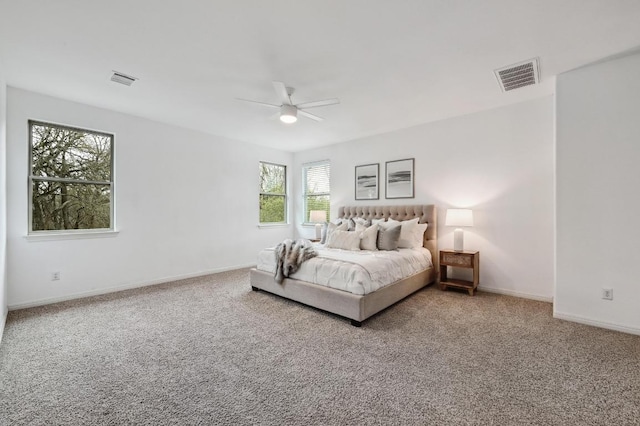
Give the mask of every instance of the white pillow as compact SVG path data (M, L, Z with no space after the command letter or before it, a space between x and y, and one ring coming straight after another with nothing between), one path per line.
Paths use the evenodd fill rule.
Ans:
M377 245L378 225L376 224L367 227L361 224L356 224L356 232L361 234L360 247L361 250L377 250Z
M413 244L411 248L419 248L423 247L424 234L428 226L428 224L424 223L426 224L417 224L414 231L412 236L413 240Z
M393 226L394 226L401 223L400 222L392 219L385 220L383 219L378 222L374 222L376 223L382 228L386 229Z
M398 248L419 248L423 247L424 232L425 232L429 224L419 224L419 218L415 218L411 220L401 222L390 218L387 222L383 222L380 226L386 228L399 224L401 224L401 232L400 239L398 242Z
M331 248L335 248L347 250L360 250L360 233L356 232L351 232L344 230L335 230L328 235L326 247Z
M374 219L370 222L372 222L372 224L376 224L380 225L381 223L385 223L385 219L384 218L382 219Z
M339 225L337 225L331 222L329 222L327 226L326 235L324 239L324 243L327 243L329 238L332 233L333 232L337 230L343 231L347 231L348 227L348 222L345 221Z
M414 244L414 239L413 235L417 225L418 225L419 218L415 218L410 220L401 222L401 231L400 238L398 242L398 248L413 248Z

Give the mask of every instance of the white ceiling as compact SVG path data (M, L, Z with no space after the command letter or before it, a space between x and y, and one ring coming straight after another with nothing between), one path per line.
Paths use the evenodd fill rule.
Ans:
M183 0L179 1L137 0L0 0L0 66L9 85L199 130L224 137L295 151L338 142L553 94L555 75L640 45L640 0L321 0ZM312 110L327 120L320 123L301 118L291 126L272 118L274 110L236 101L235 97L278 103L271 81L276 79L296 88L294 103L338 97L342 104ZM492 70L539 56L542 84L502 94ZM113 69L140 78L130 89L109 81Z

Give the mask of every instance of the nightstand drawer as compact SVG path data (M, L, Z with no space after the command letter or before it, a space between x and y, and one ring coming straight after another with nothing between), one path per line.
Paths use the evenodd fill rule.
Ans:
M461 253L457 253L443 252L441 259L441 264L447 264L445 265L464 267L470 268L474 266L472 262L473 258L474 257L467 254Z

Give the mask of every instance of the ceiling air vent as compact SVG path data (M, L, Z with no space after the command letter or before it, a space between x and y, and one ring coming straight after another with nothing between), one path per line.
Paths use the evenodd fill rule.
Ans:
M539 75L538 60L535 58L530 60L505 67L495 70L494 71L503 92L504 92L539 83Z
M111 76L111 81L122 84L127 86L131 86L137 79L137 78L115 71L114 70L112 77Z

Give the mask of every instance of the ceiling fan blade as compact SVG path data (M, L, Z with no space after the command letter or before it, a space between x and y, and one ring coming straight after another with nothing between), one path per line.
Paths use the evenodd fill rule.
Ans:
M335 98L331 98L333 99L329 99L317 101L307 102L295 105L299 108L312 108L331 105L338 104L340 103L339 99Z
M324 120L324 118L318 116L302 110L298 109L298 114L307 118L320 122Z
M262 102L244 99L238 98L236 98L236 100L256 104L273 108L280 108L280 106L278 105L271 104Z
M292 104L290 98L289 94L287 90L286 85L282 82L277 81L273 81L272 83L277 95L281 100L283 104L287 104L290 105Z

